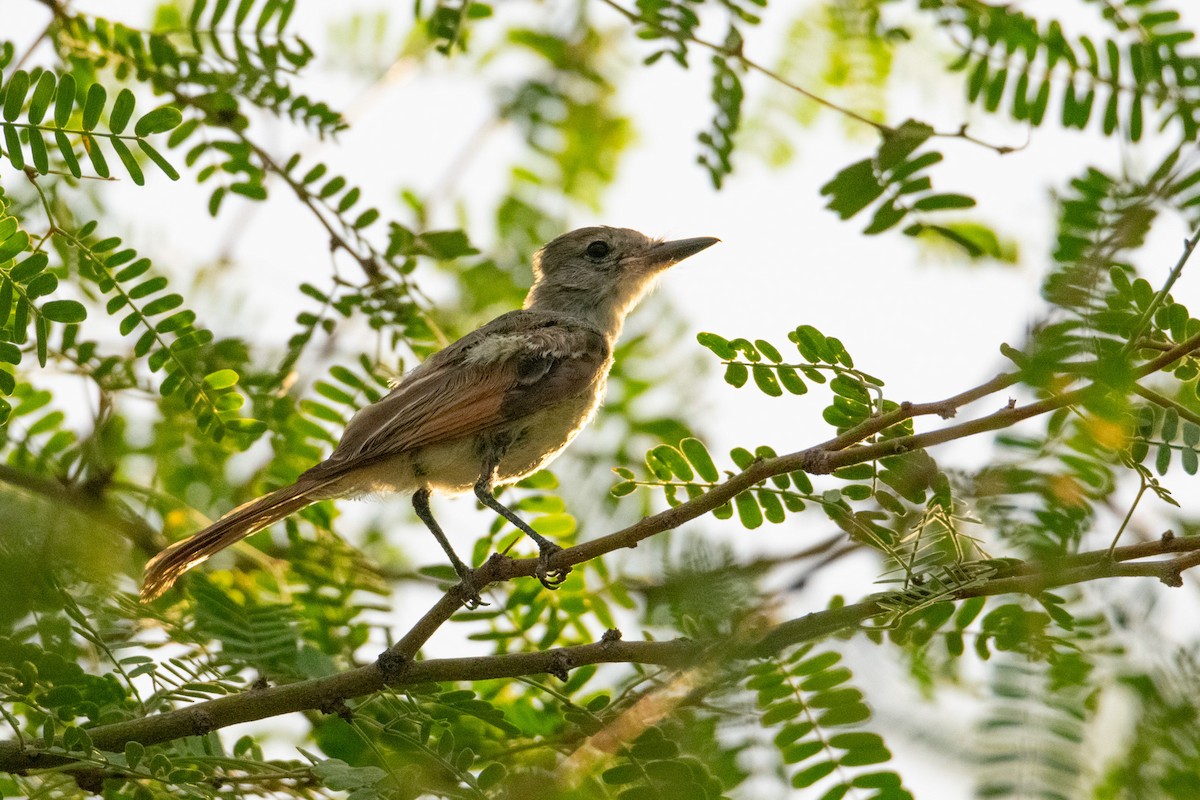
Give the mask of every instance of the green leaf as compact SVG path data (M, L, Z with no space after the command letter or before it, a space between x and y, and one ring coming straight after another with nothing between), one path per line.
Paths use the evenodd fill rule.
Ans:
M54 73L47 70L41 73L31 98L27 118L32 125L39 125L50 107L55 92L56 84Z
M369 208L357 217L352 223L352 227L357 230L362 229L367 227L377 220L380 216L380 212L374 208Z
M76 97L76 83L72 73L66 73L59 79L55 97L54 121L57 127L62 128L68 125L73 110Z
M82 174L78 160L74 152L73 146L65 133L60 130L55 130L55 141L57 148L65 163L69 171L75 178L79 178Z
M775 397L781 396L783 392L776 377L774 370L764 365L759 364L755 364L752 369L752 373L756 384L761 391L770 396Z
M36 343L37 358L40 366L45 368L48 358L48 340L49 334L47 318L43 315L39 315L36 319L35 323Z
M748 529L755 529L761 526L763 522L763 515L760 507L751 492L745 491L735 496L734 502L741 524Z
M114 134L119 134L123 132L131 117L135 106L135 98L132 92L127 88L123 88L119 92L112 109L109 120L109 129Z
M172 130L182 122L182 115L179 110L171 106L163 106L149 112L136 122L134 132L139 137L143 137Z
M0 263L6 262L27 249L29 244L29 239L28 234L23 231L19 231L0 243Z
M140 763L145 753L145 746L138 742L132 741L126 743L124 750L126 764L130 770L135 769Z
M653 454L668 468L673 476L685 481L690 481L695 477L692 467L679 451L669 445L660 445L652 449Z
M1172 453L1170 445L1164 442L1159 445L1156 456L1155 469L1159 475L1165 475L1169 469Z
M231 184L229 190L236 194L241 195L249 199L261 201L267 199L267 191L265 186L260 183L248 182L244 181Z
M12 364L19 364L21 360L22 355L19 347L12 343L0 340L0 362ZM9 392L5 392L5 394L11 393L11 389Z
M471 245L465 233L460 230L450 230L448 231L430 231L420 234L417 238L416 245L418 252L422 252L440 260L448 260L479 252Z
M4 97L3 114L4 120L11 122L16 121L20 115L29 86L29 74L23 70L16 70L4 85L5 92Z
M697 335L697 341L703 346L708 349L721 359L726 360L730 360L735 358L737 353L728 340L716 334L707 332L702 332Z
M204 379L204 383L214 390L221 390L230 388L237 384L239 377L238 373L231 369L224 369L208 374Z
M48 173L50 168L47 148L41 133L38 129L31 128L27 132L29 139L29 146L35 169L42 174Z
M144 185L145 181L144 175L139 164L133 154L123 140L119 138L113 137L109 141L119 157L134 183L139 186Z
M93 167L98 175L102 178L107 178L111 176L106 160L104 157L97 139L89 135L84 137L85 150L86 150Z
M794 788L805 788L813 784L832 773L837 766L835 762L829 761L818 763L798 772L793 777L791 782Z
M492 762L479 772L476 778L476 782L481 790L486 790L498 784L503 780L507 773L506 767L502 764L498 762Z
M5 149L9 160L15 169L20 170L24 169L25 165L23 151L18 132L16 128L11 124L6 122L2 125L5 144Z
M780 384L789 392L795 395L804 395L808 390L806 384L793 367L784 365L777 368L777 376Z
M619 482L610 488L610 494L614 497L622 497L632 493L636 490L637 486L635 482L626 480Z
M792 667L790 671L793 675L800 676L813 674L817 672L823 671L836 664L841 660L840 654L835 651L828 651L816 655L809 658Z
M680 443L680 448L683 454L691 464L701 479L710 483L716 483L720 478L720 473L704 444L695 438L685 438Z
M86 95L82 120L82 128L86 131L92 131L98 123L107 98L107 92L103 85L94 82L89 87Z
M29 282L26 287L26 294L30 300L34 300L52 293L58 288L58 278L52 273L42 273Z
M876 160L879 168L885 170L898 164L914 152L933 135L934 129L927 124L912 119L908 119L898 127L884 133L883 140L878 152Z
M913 204L913 209L924 211L970 208L976 206L976 201L969 196L958 194L939 194L922 197Z
M173 293L155 299L143 308L143 315L147 317L154 316L174 309L182 305L183 299L181 295Z
M748 379L749 375L749 370L744 364L736 363L731 363L727 365L724 376L724 380L729 384L738 388L744 386Z

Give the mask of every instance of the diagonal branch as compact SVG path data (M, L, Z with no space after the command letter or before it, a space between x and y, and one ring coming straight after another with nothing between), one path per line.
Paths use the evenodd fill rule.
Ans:
M152 744L209 732L234 724L310 709L337 710L344 700L394 687L441 681L480 680L546 673L565 678L571 668L596 663L644 663L676 668L695 663L716 648L725 658L752 658L852 628L889 611L886 593L853 605L820 611L776 625L751 642L712 641L622 642L615 631L599 643L540 652L457 659L412 660L421 647L463 604L461 588L455 587L445 594L397 644L383 653L375 663L327 677L218 698L160 714L87 729L92 742L100 751L117 751L130 741ZM707 493L606 536L559 552L550 559L549 570L565 569L677 527L712 510L772 476L795 470L818 473L1010 426L1016 422L1081 402L1092 394L1113 389L1098 382L1018 407L1012 399L1000 410L977 419L931 431L868 444L859 443L901 421L919 415L954 416L958 407L1014 385L1018 377L1003 373L977 387L938 403L903 404L899 409L819 445L784 456L758 460ZM996 594L1037 594L1050 588L1112 577L1154 577L1170 586L1182 585L1181 573L1200 564L1200 536L1176 537L1167 533L1159 541L1067 556L1045 562L1025 562L1002 566L981 581L946 593L945 601ZM69 753L48 751L45 743L0 742L0 771L17 772L72 762ZM536 573L537 559L516 560L496 554L472 574L475 588ZM1199 333L1133 370L1134 380L1145 378L1200 349ZM1173 554L1170 558L1145 561L1140 559Z
M610 631L600 642L539 652L416 661L395 656L395 650L413 646L403 641L373 664L329 676L217 698L160 714L89 728L88 733L96 750L118 753L131 740L149 745L207 733L230 725L306 710L338 710L344 701L383 690L434 682L471 681L549 674L565 680L571 668L600 663L635 663L677 668L693 666L717 655L722 659L746 660L773 654L787 647L852 629L887 611L881 594L856 604L819 611L775 625L749 641L744 634L732 640L621 641L616 631ZM1004 594L1035 594L1056 587L1114 577L1154 577L1171 586L1179 585L1182 571L1200 565L1200 536L1176 537L1167 533L1159 540L1117 548L1109 559L1107 549L1072 555L1046 562L1023 562L1007 567L995 577L953 593L947 600ZM44 743L12 742L0 742L0 772L19 772L57 766L74 760L68 753L47 751ZM479 572L501 562L517 563L496 555ZM1170 557L1144 561L1152 556Z
M703 495L643 519L619 531L563 550L551 557L549 569L567 569L617 550L634 547L645 539L679 527L729 502L737 495L774 476L797 470L823 474L835 469L1007 427L1019 421L1077 403L1095 391L1104 391L1103 385L1090 384L1070 392L1018 407L1012 402L989 416L929 432L891 439L876 444L849 446L917 413L951 417L958 407L1015 384L1018 376L1006 372L981 385L943 401L917 404L905 403L896 411L878 418L893 420L887 424L868 422L826 443L783 456L758 460ZM457 586L446 593L388 653L385 658L402 660L412 658L433 633L459 609L464 599ZM535 575L539 563L537 558L515 559L494 556L473 573L473 584L480 590L491 584ZM1200 333L1135 370L1134 375L1140 379L1200 349Z

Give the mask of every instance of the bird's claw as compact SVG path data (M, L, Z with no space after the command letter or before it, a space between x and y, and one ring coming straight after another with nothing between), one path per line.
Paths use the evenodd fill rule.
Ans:
M472 578L470 570L459 574L460 582L457 588L464 607L470 611L490 604L483 600Z
M556 590L567 578L572 569L568 566L550 571L549 566L550 559L556 554L562 551L562 548L554 544L550 544L540 549L537 568L535 575L544 587L550 590Z

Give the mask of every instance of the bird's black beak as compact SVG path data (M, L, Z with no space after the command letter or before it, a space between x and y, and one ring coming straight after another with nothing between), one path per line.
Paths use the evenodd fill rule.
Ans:
M637 259L646 267L653 269L665 269L718 243L720 239L713 237L698 237L692 238L661 242L652 246Z

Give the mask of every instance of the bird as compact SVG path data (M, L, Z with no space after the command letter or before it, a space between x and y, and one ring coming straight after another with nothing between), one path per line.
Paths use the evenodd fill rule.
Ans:
M464 604L471 609L482 603L468 567L457 555L431 511L430 495L474 492L477 499L529 536L540 549L536 575L546 588L557 588L569 570L548 571L549 560L560 548L537 532L495 497L495 489L534 473L560 454L595 414L603 399L615 347L626 317L667 268L718 243L717 237L657 240L631 229L595 225L563 233L536 252L532 260L533 282L522 308L503 314L432 355L400 379L387 395L355 413L329 457L301 474L295 482L238 507L191 536L168 546L147 563L140 597L148 603L166 592L183 574L220 551L317 501L339 498L411 492L414 511L442 547L460 579Z

